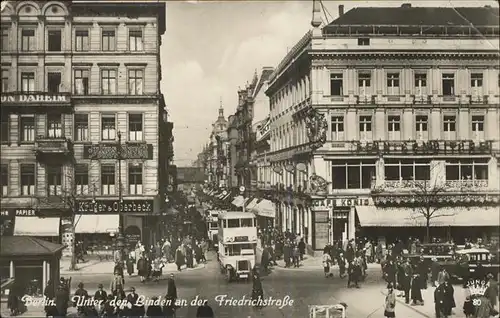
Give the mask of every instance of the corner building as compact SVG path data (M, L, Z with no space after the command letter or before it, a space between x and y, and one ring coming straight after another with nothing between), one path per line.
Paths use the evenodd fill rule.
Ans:
M121 221L128 245L136 241L153 242L157 233L157 218L160 212L163 193L159 179L165 175L159 154L166 143L159 143L159 132L164 129L166 115L163 97L160 92L160 36L165 32L165 5L160 3L142 3L43 1L9 1L1 13L2 50L1 55L2 88L1 97L1 146L2 222L8 223L11 234L39 236L67 244L72 240L71 223L74 215L76 239L82 240L86 248L99 250L111 247Z
M485 7L467 8L415 8L408 4L390 8L356 8L344 13L343 6L339 6L339 18L320 30L319 5L315 3L311 31L304 36L282 61L271 78L266 94L270 97L271 149L268 157L274 166L271 181L275 186L282 210L281 217L282 228L301 233L314 250L319 250L332 241L363 237L388 241L413 237L423 238L425 234L425 221L416 211L422 208L414 194L421 187L442 189L430 198L438 209L431 223L431 236L452 238L460 244L467 237L498 238L499 172L498 156L500 144L499 76L498 59L499 41L498 8Z

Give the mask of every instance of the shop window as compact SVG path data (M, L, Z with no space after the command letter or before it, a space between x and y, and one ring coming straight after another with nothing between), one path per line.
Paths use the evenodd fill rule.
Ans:
M75 114L74 117L75 136L75 140L78 141L88 141L89 139L89 125L88 114Z
M77 164L75 167L75 180L76 194L79 195L88 195L89 193L89 168L87 164Z
M21 115L20 120L20 138L22 142L34 142L35 138L35 116L33 115Z
M46 169L47 173L48 195L51 196L58 196L62 195L62 167L60 166L52 166L48 165Z
M416 160L393 160L387 159L385 162L385 180L393 181L406 180L430 180L430 162L423 160L424 161Z
M61 51L62 44L61 35L61 30L49 30L48 33L48 51Z
M129 180L129 194L134 195L139 195L143 193L143 171L142 173L143 168L141 164L130 164L128 168Z
M89 71L87 70L76 69L74 72L74 90L75 94L80 95L88 95L89 93Z
M50 138L61 138L62 136L62 118L61 114L48 114L47 117L47 137Z
M8 165L6 164L1 164L0 167L0 177L1 193L2 197L7 196L8 194L9 176L8 169Z
M369 189L371 186L372 179L375 174L375 163L368 161L350 161L346 162L332 162L332 185L333 189Z
M115 140L116 138L116 119L114 113L113 115L109 114L110 115L106 114L107 115L102 115L101 122L102 140L105 141Z
M101 186L102 184L101 193L103 195L115 195L115 185L116 181L115 176L115 165L109 164L105 164L101 165Z
M35 193L35 164L21 164L20 168L21 184L21 195L24 196L33 196Z
M341 74L331 74L330 77L330 95L335 96L343 96L343 75Z

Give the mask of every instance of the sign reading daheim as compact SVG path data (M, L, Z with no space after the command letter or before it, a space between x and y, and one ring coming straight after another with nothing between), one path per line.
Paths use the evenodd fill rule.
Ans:
M138 213L153 214L153 200L122 200L120 209L120 202L117 200L110 200L102 201L98 200L93 203L93 201L79 201L77 204L77 213L83 213L87 214L94 213L106 214L123 212L121 213Z
M69 103L69 96L65 95L59 95L37 94L18 94L14 95L0 95L1 103L55 103Z
M365 206L373 204L370 198L363 198L353 197L355 198L350 198L328 199L330 198L322 199L318 199L320 200L314 199L312 202L312 209L320 210L323 209L330 209L334 207L346 207Z
M153 147L151 144L140 143L136 144L122 144L119 150L118 144L102 144L84 145L84 159L100 160L103 159L118 159L119 155L123 159L130 159L149 160L153 158Z

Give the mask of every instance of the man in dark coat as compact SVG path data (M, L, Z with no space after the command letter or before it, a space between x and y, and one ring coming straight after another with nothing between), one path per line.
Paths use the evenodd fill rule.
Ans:
M162 312L162 307L159 305L153 304L147 307L146 316L149 317L164 317L163 310ZM151 298L152 300L152 301L156 302L158 299L159 298L155 296Z
M145 254L141 255L137 263L137 266L138 274L140 277L141 282L145 282L148 272L148 266L146 258L145 259L144 255Z
M55 295L55 300L57 311L57 316L60 316L65 317L67 313L69 298L69 290L65 281L64 278L61 278L60 283Z
M130 316L135 317L139 317L144 316L145 312L145 309L143 305L139 306L137 303L139 297L135 292L135 288L131 286L131 291L127 297L127 303L130 304L129 308L127 315Z
M187 268L193 268L193 251L190 245L187 245L186 248L186 262Z
M76 301L74 302L74 306L77 306L77 302L84 304L86 299L90 298L89 297L88 292L84 289L84 285L81 281L78 285L78 289L75 291ZM87 307L83 305L77 307L79 313L81 314L85 313L86 309L84 308Z
M404 292L405 296L405 303L409 305L410 299L411 280L413 275L413 271L411 266L408 260L406 260L402 267L403 267L403 274L404 272L402 279L402 288Z
M427 289L428 272L429 270L425 262L424 261L423 257L418 261L417 266L417 272L419 276L419 280L420 288L423 289Z
M302 261L304 257L305 253L306 247L304 240L304 238L301 238L299 244L298 242L298 246L300 253L300 260ZM336 258L331 258L334 259Z
M46 287L45 286L44 295L48 301L49 300L54 301L55 298L54 283L52 280L49 280ZM47 304L45 307L45 310L47 317L52 316L56 316L57 314L57 308L51 304Z
M289 242L286 242L283 248L285 265L286 268L290 267L291 265L292 250Z
M197 309L196 318L214 318L214 313L212 308L208 305L208 301L205 301L201 307L200 305Z
M421 278L420 280L419 274L414 274L413 277L411 284L411 296L412 304L415 305L423 305L423 301L420 283L421 283Z
M268 270L269 262L269 255L268 248L264 246L263 251L262 249L261 261L261 265L264 270L267 274Z
M263 299L263 289L261 280L257 270L254 269L253 274L252 297L251 295L252 300L254 303L254 307L258 308L262 308L263 304L258 301Z
M177 290L176 285L173 274L171 274L169 278L167 280L167 297L169 297L173 299L175 304L175 300L177 300Z
M177 270L180 271L181 271L181 266L185 264L184 259L184 255L181 246L180 246L176 249L175 256L175 262L177 266Z
M440 266L437 260L437 258L432 258L431 269L431 277L432 287L436 287L436 283L440 270Z
M436 289L434 293L435 309L436 317L441 318L445 318L450 316L452 310L455 306L454 295L454 291L452 286L446 281L439 285Z
M99 307L98 309L99 313L102 313L104 309L104 304L107 300L107 292L103 290L103 284L99 284L98 286L98 290L95 292L94 297L94 301L99 301Z

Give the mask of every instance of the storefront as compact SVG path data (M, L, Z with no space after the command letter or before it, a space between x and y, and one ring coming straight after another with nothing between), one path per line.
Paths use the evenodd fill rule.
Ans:
M55 215L60 213L50 213L51 211L46 212L42 211L37 214L35 209L19 208L13 208L11 209L5 209L1 210L1 214L2 224L9 233L15 236L31 236L55 243L60 243L60 217L52 216L47 216L50 215ZM37 215L48 215L45 217L41 217Z
M354 239L356 235L355 218L355 211L357 206L368 206L373 205L373 201L368 197L331 197L327 198L312 198L311 204L312 220L312 235L313 239L312 246L314 250L322 250L327 244L331 244L334 240L344 242L350 239Z
M453 239L456 244L464 244L465 238L481 238L484 240L497 239L500 224L500 220L498 216L498 206L457 206L443 207L436 209L433 213L429 223L430 227L430 236L447 239ZM374 238L384 239L388 242L393 242L397 239L406 239L410 237L419 238L422 242L426 234L426 219L421 209L409 207L388 207L366 206L356 206L357 217L364 236Z
M257 219L257 223L260 228L274 227L274 225L276 214L276 208L275 204L271 201L266 199L264 199L254 205L249 211L255 213Z

